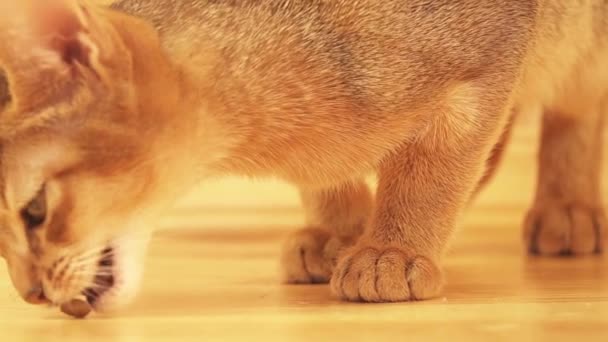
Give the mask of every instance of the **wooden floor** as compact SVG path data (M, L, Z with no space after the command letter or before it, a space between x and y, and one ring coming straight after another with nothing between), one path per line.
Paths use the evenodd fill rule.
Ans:
M418 340L509 341L608 340L608 258L550 259L527 257L520 243L520 221L532 194L536 140L535 123L525 123L517 133L504 166L498 177L465 217L445 264L449 283L442 299L427 302L381 305L346 304L333 300L327 286L283 286L278 281L277 256L280 244L286 233L297 228L303 219L294 190L281 183L253 183L231 179L201 187L166 218L152 245L143 292L132 308L115 317L93 316L84 322L67 319L58 313L24 304L17 296L9 282L3 264L0 268L0 341L227 341L273 340L282 341L339 340Z

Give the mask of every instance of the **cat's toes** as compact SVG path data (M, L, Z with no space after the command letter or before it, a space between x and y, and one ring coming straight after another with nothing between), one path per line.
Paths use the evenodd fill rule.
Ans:
M320 228L307 228L298 231L290 235L284 244L281 259L282 275L284 282L294 284L328 283L336 263L338 255L346 243L332 235L328 230Z
M536 207L530 210L524 224L524 240L530 253L545 255L582 255L602 252L606 242L606 233L607 225L604 209L578 205L546 205Z
M333 292L342 299L352 301L377 302L393 302L428 299L439 295L443 284L442 272L432 260L423 256L411 254L406 251L395 248L378 248L362 246L351 249L339 262L337 266L331 281L331 287Z

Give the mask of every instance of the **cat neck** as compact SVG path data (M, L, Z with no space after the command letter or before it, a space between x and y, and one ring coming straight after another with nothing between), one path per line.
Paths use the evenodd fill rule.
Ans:
M142 134L136 139L142 139L149 148L145 160L154 160L158 175L159 191L167 202L171 202L173 197L179 197L196 183L208 176L226 158L233 143L230 137L235 136L230 126L230 120L224 120L218 115L213 103L208 100L211 91L205 86L213 82L201 82L200 78L206 75L200 68L195 70L168 55L162 46L157 34L151 25L141 20L119 12L108 10L107 15L132 55L132 70L136 92L136 117L137 130Z

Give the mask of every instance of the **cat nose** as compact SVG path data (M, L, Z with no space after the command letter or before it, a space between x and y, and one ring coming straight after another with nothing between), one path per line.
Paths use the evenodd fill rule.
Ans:
M50 302L46 296L44 292L44 290L41 283L38 283L31 287L29 291L27 293L24 298L27 303L38 305L45 304L49 304Z

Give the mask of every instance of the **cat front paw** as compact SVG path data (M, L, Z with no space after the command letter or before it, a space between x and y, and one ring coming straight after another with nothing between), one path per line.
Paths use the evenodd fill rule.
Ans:
M346 247L350 246L354 242L349 239L339 238L333 234L328 229L318 228L304 228L290 235L283 246L281 257L282 278L285 283L294 284L305 284L328 283L336 265L339 253Z
M376 247L363 245L353 248L339 261L331 280L331 286L333 293L343 300L369 302L396 302L429 299L439 295L443 285L443 277L440 269L433 260L427 257L410 253L406 250L392 247Z

